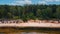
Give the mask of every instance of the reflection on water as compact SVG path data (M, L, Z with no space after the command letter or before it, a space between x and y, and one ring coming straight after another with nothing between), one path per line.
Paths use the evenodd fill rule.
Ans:
M31 32L31 31L30 32L12 32L7 34L60 34L60 31L48 31L48 32L44 32L43 30L42 32L34 32L33 31ZM29 31L29 30L28 30Z
M47 32L49 33L45 32L47 33L41 32L21 32L19 33L9 33L12 34L60 34L60 33L52 33L54 32L51 33Z
M60 34L60 29L54 29L42 28L44 29L40 28L36 29L37 28L22 28L24 29L16 28L0 28L0 34Z
M21 34L47 34L49 33L45 33L37 32L21 32Z

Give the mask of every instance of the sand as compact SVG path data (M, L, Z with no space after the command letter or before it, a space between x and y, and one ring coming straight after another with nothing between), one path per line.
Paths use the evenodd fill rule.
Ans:
M60 23L42 23L32 22L29 22L25 23L0 23L0 27L8 27L6 26L11 27L43 27L54 28L60 28Z

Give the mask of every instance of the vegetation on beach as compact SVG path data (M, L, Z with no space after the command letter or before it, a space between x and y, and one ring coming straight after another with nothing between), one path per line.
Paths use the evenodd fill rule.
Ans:
M27 5L21 6L15 5L17 6L9 5L0 5L0 19L23 19L21 20L26 21L30 19L36 20L34 19L40 19L38 20L45 19L45 20L54 19L59 20L60 18L60 5Z

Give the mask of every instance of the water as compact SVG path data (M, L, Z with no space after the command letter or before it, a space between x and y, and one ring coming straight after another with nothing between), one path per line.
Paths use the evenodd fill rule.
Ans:
M45 29L47 28L42 28L40 29L41 28L38 29L34 28L36 29L32 28L31 30L31 28L27 29L26 28L22 29L18 28L0 28L0 34L60 34L60 29L47 29L49 28Z
M15 34L49 34L47 33L42 33L38 32L40 33L36 32L22 32L20 33L12 33ZM10 34L11 34L11 33L10 32Z
M16 33L9 33L12 34L60 34L60 33L52 32L20 32Z
M25 32L21 32L20 34L47 34L49 33L45 33L37 32L27 32L29 33ZM19 33L18 32L18 34L19 34Z

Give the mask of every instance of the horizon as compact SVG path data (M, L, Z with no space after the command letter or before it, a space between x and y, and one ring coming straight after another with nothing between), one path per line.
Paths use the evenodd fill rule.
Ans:
M27 5L33 4L31 5L35 4L39 4L40 5L41 4L46 5L44 4L49 5L51 4L52 6L53 4L60 5L60 0L0 0L0 5L22 5L29 4Z

